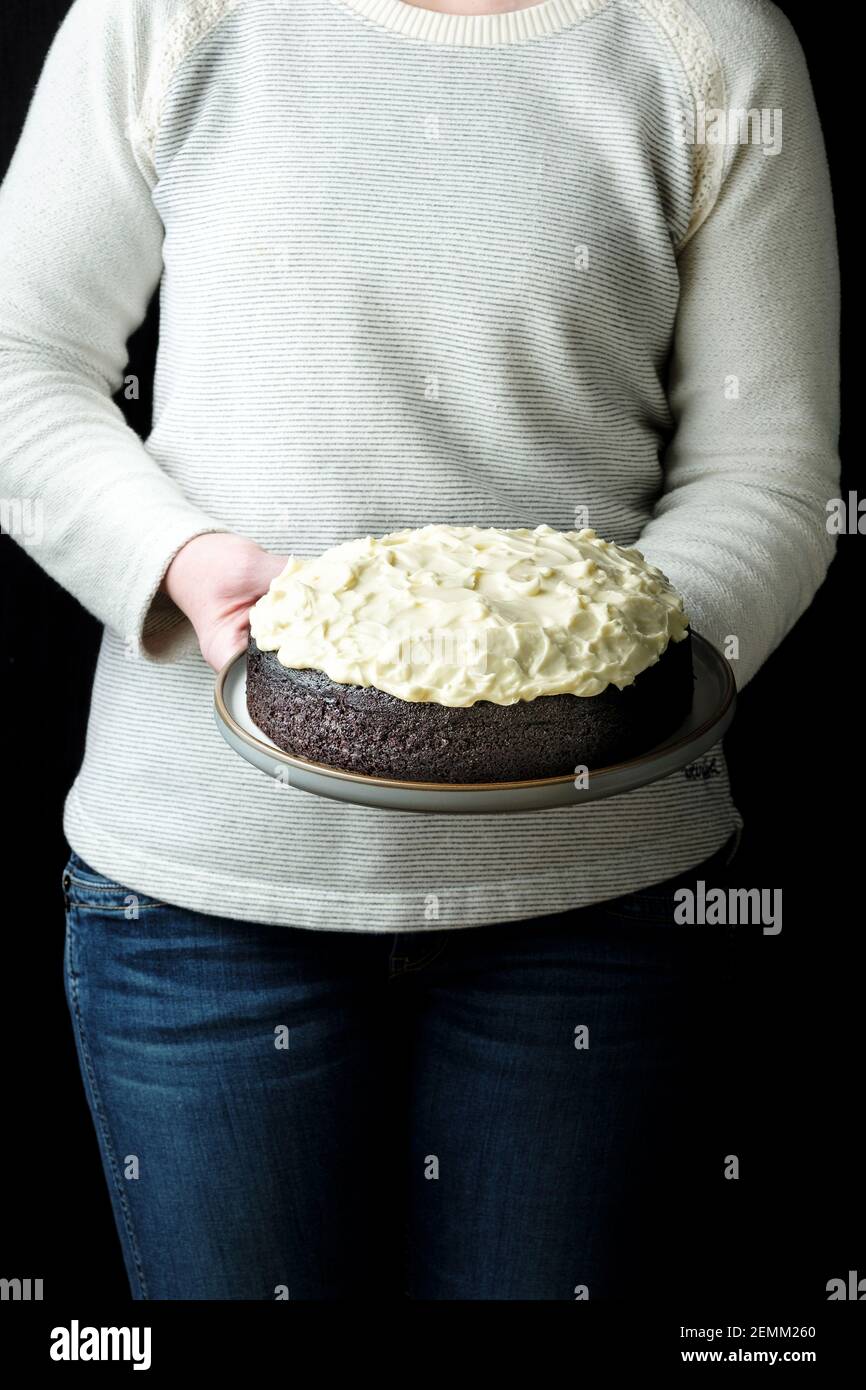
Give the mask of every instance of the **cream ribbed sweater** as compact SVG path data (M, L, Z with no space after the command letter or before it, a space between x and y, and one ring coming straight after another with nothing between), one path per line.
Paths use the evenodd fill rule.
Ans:
M326 802L268 781L225 747L211 721L212 678L180 613L155 593L174 553L203 530L237 530L276 552L309 555L352 537L437 522L572 529L587 522L608 539L641 546L683 593L695 627L716 642L738 638L737 680L748 680L810 602L831 558L824 503L837 491L837 278L833 221L822 139L802 53L788 21L765 0L554 0L506 15L453 18L392 0L77 0L54 42L0 199L0 497L36 508L41 533L21 536L39 562L105 624L84 763L67 801L65 825L72 846L98 869L139 891L216 914L317 928L395 931L491 923L589 903L681 871L716 849L738 823L719 749L712 776L677 775L626 796L570 810L486 818L404 816ZM161 281L161 333L152 434L142 444L111 399L123 382L127 342ZM765 108L765 145L689 140L703 109ZM45 632L62 662L63 633Z

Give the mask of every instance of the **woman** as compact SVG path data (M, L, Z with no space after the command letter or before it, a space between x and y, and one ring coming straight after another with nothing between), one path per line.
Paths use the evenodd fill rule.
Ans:
M412 816L339 805L268 783L221 744L211 724L211 674L245 643L248 609L291 553L313 554L350 537L434 522L593 528L613 541L638 545L683 594L694 627L727 651L742 687L810 603L831 558L824 503L837 491L837 283L831 199L822 139L803 56L788 21L765 0L551 0L521 9L465 0L419 7L402 0L76 0L50 53L0 198L3 493L36 498L44 527L39 562L105 624L83 764L66 804L67 987L81 1060L134 1298L303 1298L564 1299L626 1295L670 1232L662 1194L723 1161L700 1125L682 1129L690 1079L711 1067L714 983L726 977L727 936L673 928L674 886L722 880L740 826L719 747L709 777L681 775L594 805L507 817ZM162 317L152 433L143 445L110 397L124 385L126 344L159 284ZM362 1275L391 1218L383 1284Z

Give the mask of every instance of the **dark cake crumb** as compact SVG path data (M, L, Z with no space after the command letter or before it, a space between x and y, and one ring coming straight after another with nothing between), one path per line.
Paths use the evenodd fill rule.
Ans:
M377 688L337 684L322 672L282 667L275 652L261 652L251 636L247 656L247 707L253 722L281 748L297 756L343 770L390 779L449 783L500 782L566 775L582 764L593 770L642 754L673 732L691 708L693 681L690 635L669 645L659 660L622 691L611 685L598 696L552 695L502 706L484 700L467 707L450 707L431 702L407 702Z

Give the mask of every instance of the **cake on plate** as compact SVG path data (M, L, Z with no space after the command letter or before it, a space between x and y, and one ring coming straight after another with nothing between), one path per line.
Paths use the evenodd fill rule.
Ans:
M314 558L293 557L250 612L251 633L247 658L247 706L253 722L281 749L308 760L360 774L411 782L490 783L558 776L617 763L649 750L676 729L691 708L693 678L690 635L683 601L663 574L636 549L617 546L588 529L564 533L543 525L533 530L432 525L345 542Z

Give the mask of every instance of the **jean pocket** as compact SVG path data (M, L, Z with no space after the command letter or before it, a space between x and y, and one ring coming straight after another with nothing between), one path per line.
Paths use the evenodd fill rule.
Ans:
M62 888L67 906L86 912L90 911L116 914L128 920L136 920L142 911L164 908L168 905L119 883L95 870L78 855L72 850L62 874Z

